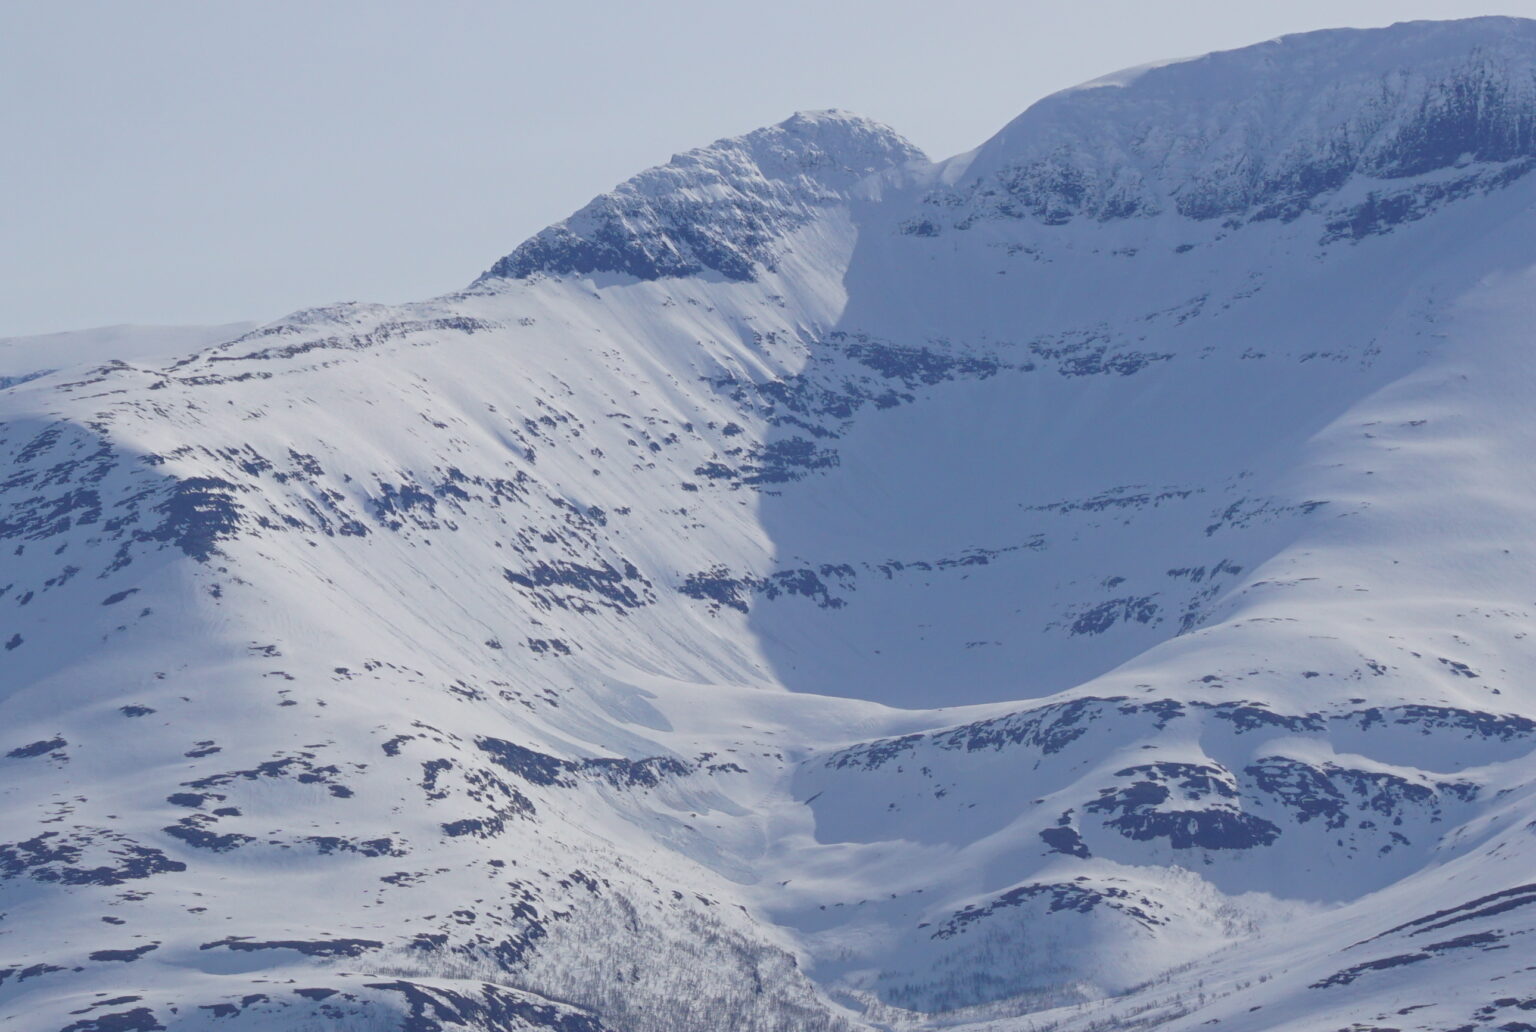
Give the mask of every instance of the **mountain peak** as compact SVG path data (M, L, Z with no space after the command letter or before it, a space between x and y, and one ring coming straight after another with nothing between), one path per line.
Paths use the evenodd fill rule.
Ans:
M1385 182L1388 193L1401 193L1411 178L1472 165L1445 191L1466 193L1523 174L1536 160L1536 20L1492 17L1449 22L1407 22L1380 29L1340 29L1290 35L1253 46L1129 69L1047 97L1028 109L976 152L957 193L944 199L963 208L955 222L971 217L1032 218L1052 225L1081 217L1100 220L1173 212L1197 220L1289 220L1329 206L1329 198L1356 176Z
M544 230L496 263L481 279L600 273L626 274L645 280L713 272L732 280L751 280L763 269L773 269L779 255L773 243L813 218L817 211L844 201L856 185L871 176L927 157L886 125L841 110L799 111L782 122L673 156L667 164L648 169L594 200L572 216Z
M841 109L797 111L782 122L755 131L737 139L719 141L713 147L741 142L763 156L764 173L781 177L807 174L828 185L848 187L868 176L911 161L927 161L926 155L894 130L882 123ZM776 167L772 155L779 156L785 163Z
M1358 245L1312 246L1336 212L1369 196L1429 198L1531 168L1530 27L1462 25L1310 35L1131 73L1044 101L974 158L931 167L888 128L842 112L807 112L646 171L520 249L498 274L530 278L404 305L340 303L305 310L237 337L118 329L11 343L25 375L89 346L105 360L0 391L0 1026L63 1032L261 1032L337 1028L454 1032L1260 1032L1284 1029L1531 1029L1536 908L1536 486L1529 474L1536 437L1536 174L1440 203L1434 214Z

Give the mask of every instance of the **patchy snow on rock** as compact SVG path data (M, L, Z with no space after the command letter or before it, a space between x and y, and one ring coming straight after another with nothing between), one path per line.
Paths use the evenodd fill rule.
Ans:
M972 154L933 165L887 128L843 113L814 113L674 158L533 238L460 293L402 306L340 304L154 351L91 356L0 394L0 1025L63 1032L319 1029L830 1032L937 1028L1000 1032L1518 1028L1534 1018L1532 824L1536 819L1536 572L1532 328L1536 323L1536 28L1511 18L1302 35L1158 68L1041 102Z

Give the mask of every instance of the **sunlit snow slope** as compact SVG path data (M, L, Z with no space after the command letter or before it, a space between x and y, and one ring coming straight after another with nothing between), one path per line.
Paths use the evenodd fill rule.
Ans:
M52 1032L339 1029L613 1032L904 1029L1517 1029L1536 1024L1536 466L1536 23L1496 18L1309 34L1094 82L1038 103L976 151L935 165L886 127L840 112L816 112L673 158L528 241L463 292L404 307L345 305L303 312L177 359L67 368L0 390L0 1024Z
M170 360L195 349L233 339L255 328L256 324L243 322L208 326L153 326L119 325L30 336L0 338L0 390L66 367L124 360Z

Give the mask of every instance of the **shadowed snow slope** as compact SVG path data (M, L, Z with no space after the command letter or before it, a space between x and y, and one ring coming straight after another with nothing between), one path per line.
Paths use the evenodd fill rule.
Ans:
M840 112L817 112L673 158L525 243L464 292L402 307L343 305L303 312L181 357L44 376L0 391L0 1022L51 1032L232 1029L566 1030L1140 1029L1513 1028L1536 1004L1536 883L1535 545L1536 357L1536 25L1507 18L1309 34L1121 76L1043 100L974 153L933 165L886 127Z

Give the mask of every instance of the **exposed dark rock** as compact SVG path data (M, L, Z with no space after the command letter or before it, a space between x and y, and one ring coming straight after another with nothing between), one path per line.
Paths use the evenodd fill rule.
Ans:
M18 759L35 758L65 747L67 743L62 737L55 737L51 739L37 741L13 749L6 754L7 758Z
M366 951L384 948L382 942L364 939L344 938L321 940L275 940L257 941L242 937L231 937L226 939L199 945L200 950L223 948L238 952L248 952L279 949L290 949L312 957L359 957Z
M970 924L989 917L1001 910L1022 906L1039 898L1047 901L1046 914L1067 911L1087 914L1101 905L1125 915L1148 929L1166 922L1155 914L1159 906L1150 898L1134 895L1125 889L1111 885L1097 887L1081 882L1030 884L1011 889L983 905L973 905L956 912L930 936L936 939L950 938L965 931Z

